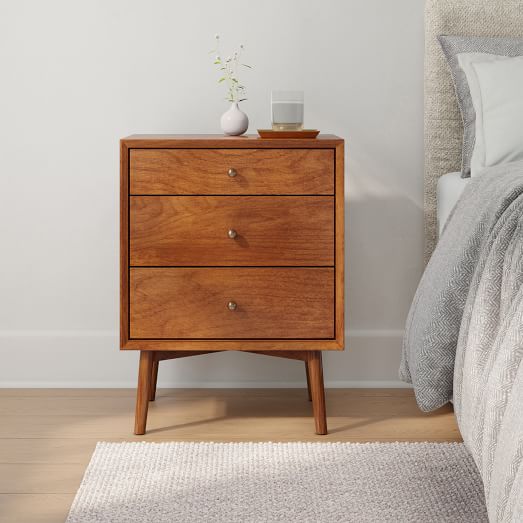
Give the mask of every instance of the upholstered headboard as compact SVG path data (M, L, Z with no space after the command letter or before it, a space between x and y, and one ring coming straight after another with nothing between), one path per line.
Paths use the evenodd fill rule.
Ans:
M425 13L425 118L424 131L425 153L425 178L424 201L425 225L425 253L426 261L431 256L436 240L436 187L438 178L444 174L460 170L461 158L462 124L449 69L437 39L437 35L504 36L523 36L523 0L426 0Z

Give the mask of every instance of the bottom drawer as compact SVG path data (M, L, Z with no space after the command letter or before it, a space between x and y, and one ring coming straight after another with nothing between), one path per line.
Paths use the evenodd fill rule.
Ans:
M131 268L130 273L130 338L139 339L291 339L329 339L334 337L334 268Z

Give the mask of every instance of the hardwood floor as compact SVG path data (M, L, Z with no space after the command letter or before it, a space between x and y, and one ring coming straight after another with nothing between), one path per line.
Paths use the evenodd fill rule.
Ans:
M332 389L326 391L329 432L325 437L316 435L306 389L212 389L184 390L160 389L149 408L148 433L143 436L133 436L135 391L130 389L0 389L0 523L58 523L64 521L87 464L97 441L352 441L462 441L451 408L447 406L429 415L419 412L410 389Z

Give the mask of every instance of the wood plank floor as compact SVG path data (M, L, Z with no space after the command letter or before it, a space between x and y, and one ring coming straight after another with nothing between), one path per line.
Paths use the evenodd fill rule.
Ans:
M135 391L127 389L0 389L0 523L58 523L64 521L87 464L97 441L352 441L462 441L451 408L446 407L430 414L419 412L410 389L331 389L326 392L329 432L327 436L315 436L310 404L303 389L243 389L159 390L156 401L150 404L148 434L139 437L132 434Z

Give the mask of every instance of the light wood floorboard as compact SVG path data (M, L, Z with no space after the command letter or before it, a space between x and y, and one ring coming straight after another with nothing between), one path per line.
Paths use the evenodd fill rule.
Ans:
M327 436L315 436L310 404L304 389L237 389L159 390L156 401L150 404L148 434L139 437L132 434L135 391L129 389L0 389L0 523L57 523L64 521L83 474L97 441L414 441L462 441L451 408L447 406L431 414L420 413L410 389L334 389L326 391L329 432Z
M74 498L74 494L0 494L0 523L60 523L65 521L71 504Z

